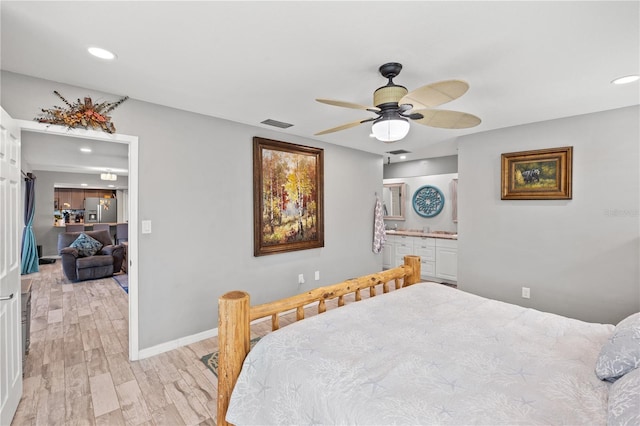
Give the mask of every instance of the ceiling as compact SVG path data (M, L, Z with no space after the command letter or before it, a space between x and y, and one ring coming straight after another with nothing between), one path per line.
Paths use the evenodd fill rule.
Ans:
M260 121L271 119L294 124L282 132L387 156L386 151L402 149L409 151L406 160L455 154L457 136L640 104L638 82L620 87L609 83L617 77L640 72L640 17L638 1L470 2L392 1L318 2L235 2L175 1L153 2L1 2L1 68L10 71L110 93L128 97L274 130ZM370 138L370 123L324 136L313 136L319 131L373 115L367 112L316 103L315 98L328 98L371 105L373 91L387 82L378 72L378 66L391 61L403 63L402 73L393 80L411 90L440 80L463 79L471 85L468 93L440 108L469 112L483 119L479 126L464 130L436 129L412 123L409 135L402 141L386 144ZM93 45L109 49L119 56L113 63L93 58L85 50Z
M54 186L68 188L83 188L123 189L128 187L128 167L128 144L120 143L110 143L102 141L36 132L23 132L21 141L22 145L22 161L28 165L27 170L40 171L65 172L56 175ZM107 171L117 175L116 181L104 181L100 179L100 174ZM91 152L84 152L80 149L89 150ZM76 173L72 175L67 173Z

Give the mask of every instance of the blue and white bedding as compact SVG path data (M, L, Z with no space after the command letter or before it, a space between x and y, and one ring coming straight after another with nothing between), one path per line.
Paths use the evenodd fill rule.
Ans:
M487 299L437 284L423 283L369 299L292 324L264 337L248 355L232 395L226 419L233 424L361 424L365 425L416 424L486 425L509 424L606 424L609 382L599 380L594 371L599 352L614 330L614 325L593 324Z

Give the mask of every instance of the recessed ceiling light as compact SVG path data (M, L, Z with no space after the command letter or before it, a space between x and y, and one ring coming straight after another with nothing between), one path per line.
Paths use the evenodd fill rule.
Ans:
M406 159L406 155L401 155L400 158L401 159L403 160Z
M113 188L116 186L114 185L108 185L109 188Z
M89 185L86 183L83 183L79 184L83 187L85 187Z
M611 83L614 84L618 85L631 83L639 80L640 76L638 75L627 75L629 76L625 76L614 79Z
M88 50L90 54L96 57L107 60L112 60L116 58L115 54L107 50L97 47L89 47Z
M89 153L92 152L92 149L90 148L83 147L85 148L80 148L80 151L85 153Z

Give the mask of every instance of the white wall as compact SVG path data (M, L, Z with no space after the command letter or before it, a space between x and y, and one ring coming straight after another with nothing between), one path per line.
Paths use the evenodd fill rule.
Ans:
M426 158L418 160L399 162L385 163L383 169L383 179L415 177L435 175L454 173L458 173L458 160L457 155L449 155L440 157Z
M384 220L387 227L392 229L396 224L399 229L421 230L425 227L429 227L430 231L438 231L457 232L457 225L453 222L452 215L452 210L451 181L459 176L457 173L451 173L428 176L424 176L388 179L384 179L383 183L406 183L405 208L405 221L400 221ZM417 214L413 208L412 200L415 193L418 189L425 185L430 185L440 189L444 196L445 200L445 204L442 210L437 216L430 218L425 218Z
M382 157L299 137L261 127L254 127L130 99L111 113L119 133L139 136L139 219L152 221L153 234L139 235L139 345L141 350L213 329L217 327L217 300L225 292L238 289L249 291L255 304L295 294L319 285L331 284L382 269L382 258L371 251L375 192L380 191L382 178ZM252 138L255 136L323 148L325 153L325 248L259 257L253 257ZM14 118L30 120L44 107L53 105L58 101L51 92L58 90L69 99L90 95L95 98L117 99L119 95L111 95L2 71L1 104ZM299 286L296 279L299 273L305 273L307 284ZM311 278L317 269L322 280L315 281Z
M459 288L478 294L588 321L614 323L640 308L639 248L640 240L639 124L640 108L636 106L617 110L515 127L466 136L459 139L459 242ZM503 153L573 145L573 199L548 201L536 200L500 200L500 155ZM531 288L531 300L521 299L522 286Z

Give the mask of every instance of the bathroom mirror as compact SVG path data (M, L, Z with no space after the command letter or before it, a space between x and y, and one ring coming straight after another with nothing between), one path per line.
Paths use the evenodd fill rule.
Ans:
M391 183L387 184L384 184L383 191L383 211L384 219L395 220L405 220L405 202L406 184L402 183Z

